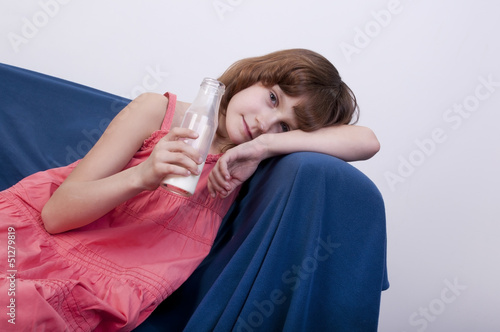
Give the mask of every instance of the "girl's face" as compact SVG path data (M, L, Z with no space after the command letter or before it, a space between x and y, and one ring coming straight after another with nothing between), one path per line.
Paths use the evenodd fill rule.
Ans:
M293 107L300 102L300 97L292 97L285 95L278 85L268 88L260 83L257 83L239 92L232 97L227 107L225 121L221 120L221 128L223 133L235 144L240 144L251 140L265 133L278 133L293 130L298 128Z

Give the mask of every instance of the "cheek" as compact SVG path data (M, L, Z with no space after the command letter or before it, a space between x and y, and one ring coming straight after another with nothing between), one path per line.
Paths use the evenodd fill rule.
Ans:
M226 129L228 130L237 123L237 120L240 115L236 108L235 109L234 105L228 105L228 107L226 110L225 121Z
M238 145L247 142L248 140L246 136L244 136L241 122L240 118L236 117L228 117L227 116L225 126L226 124L226 134L228 139L234 144Z
M226 113L226 116L221 117L219 120L219 127L225 128L224 129L224 135L230 139L232 141L234 141L235 122L232 116L228 113Z

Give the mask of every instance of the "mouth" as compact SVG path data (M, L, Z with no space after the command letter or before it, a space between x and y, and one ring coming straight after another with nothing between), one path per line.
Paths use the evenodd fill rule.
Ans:
M247 134L250 138L252 140L253 140L253 136L250 130L248 125L245 120L243 116L243 122L245 130Z

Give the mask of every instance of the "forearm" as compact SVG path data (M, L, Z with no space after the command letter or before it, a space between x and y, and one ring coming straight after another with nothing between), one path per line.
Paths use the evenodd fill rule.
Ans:
M331 155L346 161L352 161L369 159L379 151L380 145L374 133L368 128L360 126L348 125L342 125L323 128L313 132L305 132L298 130L276 134L264 134L258 137L264 146L264 159L273 156L301 151L317 152Z
M120 204L136 195L144 190L140 186L134 171L134 167L104 178L92 181L73 181L65 182L58 188L42 210L42 218L47 231L54 234L84 226L96 220Z
M210 174L208 187L211 195L220 194L223 198L251 176L261 161L274 156L303 151L323 153L348 161L368 159L379 151L379 143L375 135L369 128L349 125L329 127L312 132L305 132L298 130L283 133L271 134L263 134L251 141L239 145L227 151L220 159Z

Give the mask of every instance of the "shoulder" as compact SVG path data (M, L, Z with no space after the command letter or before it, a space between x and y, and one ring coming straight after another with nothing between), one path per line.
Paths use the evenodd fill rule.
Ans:
M191 104L186 102L180 101L175 99L171 101L166 95L148 92L140 95L129 104L131 112L140 113L134 115L143 116L147 116L158 124L161 124L166 115L167 110L171 107L171 109L174 113L172 117L171 127L176 127L180 126L185 113ZM175 105L169 105L170 102L175 102Z
M140 95L135 98L122 110L117 115L108 128L118 127L122 127L126 128L130 126L136 127L136 131L137 133L141 132L140 136L148 135L159 129L165 116L167 107L169 101L167 97L157 93L151 93L147 92Z
M129 112L152 113L158 113L159 115L164 114L168 105L169 100L166 96L156 93L147 92L140 95L130 102L129 107Z

